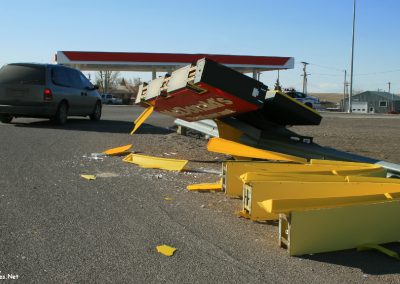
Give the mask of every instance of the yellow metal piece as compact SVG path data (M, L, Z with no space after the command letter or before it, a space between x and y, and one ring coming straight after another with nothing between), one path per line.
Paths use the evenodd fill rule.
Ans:
M336 197L317 198L285 199L271 199L263 201L258 203L261 207L269 213L288 213L294 211L310 209L325 208L342 206L354 204L376 203L377 202L392 200L396 199L400 199L400 192L389 194L379 194L360 196Z
M243 134L243 132L221 121L216 119L215 121L217 125L218 129L219 137L225 139L232 141L239 142L240 138Z
M350 182L354 183L357 182L380 183L387 183L400 184L400 179L378 177L358 176L349 176L327 175L323 175L311 173L294 173L286 172L288 173L280 172L249 172L240 176L240 178L244 183L248 183L260 181L295 181L318 182Z
M130 145L126 145L110 149L104 151L103 153L107 155L118 155L126 153L132 146L132 144L128 144Z
M243 218L250 219L250 215L245 211L243 210L238 211L236 213L237 217Z
M251 219L260 221L265 220L277 220L278 214L269 213L258 203L271 199L275 200L284 199L304 199L321 198L350 197L383 194L397 194L400 190L400 180L383 178L373 178L363 177L363 181L352 182L350 176L350 182L346 181L316 181L292 180L287 180L289 176L282 176L280 181L272 175L271 180L257 181L250 181L243 185L243 208L251 215ZM314 176L315 180L319 179L327 176ZM371 178L372 182L368 182ZM360 179L360 177L355 178Z
M400 179L396 178L385 178L375 177L357 176L348 176L348 181L351 182L355 183L356 182L365 182L367 181L371 183L382 183L380 182L388 183L399 184L400 183Z
M393 194L385 193L385 197L388 199L394 199L393 196Z
M349 182L349 176L325 175L317 175L313 173L301 173L279 172L249 172L239 176L243 183L247 183L263 181L292 181L297 182L295 181L318 182Z
M388 249L380 245L374 244L367 244L357 247L357 251L362 251L369 250L373 249L378 251L390 257L400 260L400 255L396 252Z
M96 178L96 176L94 175L81 174L81 177L87 180L95 180Z
M218 181L220 182L214 183L209 183L197 184L189 185L187 186L187 190L192 191L212 191L210 190L217 191L221 191L222 189L222 180Z
M161 245L156 247L157 251L158 252L166 256L172 256L177 249L169 246L167 245Z
M136 131L146 119L150 116L154 109L154 106L148 106L150 107L146 108L134 122L134 127L132 131L131 130L130 135L133 135Z
M263 175L263 173L280 173L284 174L299 173L325 175L340 175L344 176L349 175L358 175L369 176L386 177L386 170L379 166L373 164L346 162L315 160L311 160L309 164L277 163L253 161L225 161L222 166L223 176L223 188L226 194L230 196L242 196L243 188L242 181L240 180L240 176L248 172L260 172L256 175ZM335 169L336 173L332 173Z
M280 153L256 148L245 145L235 142L220 138L213 138L209 140L207 147L208 151L226 154L236 156L253 158L280 161L292 162L304 164L308 162L306 159L294 156L284 154Z
M286 247L291 255L300 255L341 250L354 248L368 244L381 244L393 242L400 239L400 229L398 217L400 214L400 200L367 204L343 206L339 207L296 211L291 212L289 215L281 214L279 219L280 243L282 247Z
M351 176L355 175L359 176L382 177L386 177L387 170L379 165L375 164L356 162L350 162L330 160L310 159L309 164L319 168L327 167L328 168L332 168L332 174L337 175L345 176L347 175Z
M180 171L184 170L185 167L188 162L188 160L169 159L150 156L141 155L135 154L130 154L124 158L123 161L139 165L140 167L147 168L155 168L173 171Z

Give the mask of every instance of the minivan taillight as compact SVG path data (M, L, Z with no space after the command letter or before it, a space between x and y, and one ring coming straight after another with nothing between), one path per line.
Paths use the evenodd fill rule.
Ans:
M46 88L44 91L44 100L47 101L51 101L53 98L51 89Z

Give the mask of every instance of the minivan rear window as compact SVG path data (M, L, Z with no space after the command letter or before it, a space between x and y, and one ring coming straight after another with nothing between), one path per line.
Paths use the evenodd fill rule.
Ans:
M13 64L3 66L0 70L0 84L11 84L34 85L45 85L45 70L46 70L44 66L27 65Z

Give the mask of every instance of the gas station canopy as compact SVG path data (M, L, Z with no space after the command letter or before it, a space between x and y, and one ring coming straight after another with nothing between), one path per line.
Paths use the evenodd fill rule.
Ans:
M253 75L263 71L290 69L294 68L294 57L288 57L255 56L241 55L196 54L156 53L147 53L109 52L67 51L58 51L56 55L56 60L57 64L73 67L81 70L94 71L102 70L123 71L153 72L153 78L156 72L170 72L181 67L195 62L199 59L206 57L243 73L253 73Z

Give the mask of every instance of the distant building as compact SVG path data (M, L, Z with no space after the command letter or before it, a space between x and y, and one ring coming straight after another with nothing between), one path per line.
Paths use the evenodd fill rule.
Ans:
M114 97L122 99L122 103L125 104L131 104L135 99L138 91L138 87L137 85L129 84L123 79L122 81L109 91L109 93L113 95Z
M389 92L367 91L352 96L352 112L355 113L400 113L400 96L388 93ZM348 100L346 99L344 103L344 110L348 110ZM343 106L343 100L341 100L341 106Z
M119 84L111 90L110 91L109 93L113 95L114 97L122 99L122 103L125 104L129 104L131 99L132 93L128 88L127 86L121 85Z

